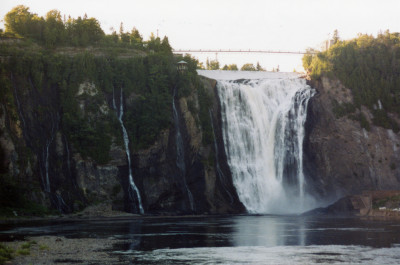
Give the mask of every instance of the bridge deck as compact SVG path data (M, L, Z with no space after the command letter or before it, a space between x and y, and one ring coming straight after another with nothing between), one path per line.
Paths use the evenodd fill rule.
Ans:
M173 50L173 53L261 53L280 54L306 54L310 53L313 54L318 52L293 51L286 51L266 50L250 50L252 49L246 50L225 50L219 49L221 50L214 50L210 49L208 50L196 49L190 50L184 49L181 49L177 50Z

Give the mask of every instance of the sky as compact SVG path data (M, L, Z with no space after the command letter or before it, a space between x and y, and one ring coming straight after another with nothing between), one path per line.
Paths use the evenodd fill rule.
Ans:
M356 37L358 33L377 35L378 31L400 32L400 0L274 0L174 0L87 0L1 0L0 13L0 19L14 7L21 4L30 7L31 12L43 17L49 10L57 9L63 14L76 18L85 14L98 19L104 31L109 34L113 27L117 32L122 21L126 32L136 27L146 40L152 32L157 36L157 30L160 37L167 36L171 45L175 50L184 49L238 49L245 50L252 49L302 51L308 48L319 48L321 43L332 36L333 31L337 29L341 39L351 39ZM204 63L208 57L211 60L218 59L221 65L235 63L240 67L245 63L259 63L268 70L279 67L281 71L302 70L301 63L301 55L265 54L192 54ZM0 28L5 28L2 21Z

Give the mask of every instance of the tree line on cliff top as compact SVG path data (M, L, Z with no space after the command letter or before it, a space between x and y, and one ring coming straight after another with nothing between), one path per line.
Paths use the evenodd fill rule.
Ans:
M303 57L303 64L304 68L309 74L312 79L317 80L322 76L335 77L339 79L347 88L351 89L353 99L353 103L347 104L335 104L338 116L353 115L359 111L362 105L370 109L373 115L372 122L376 125L395 130L395 132L399 131L399 126L390 113L395 113L400 114L400 33L392 33L387 31L379 33L376 38L371 35L359 34L357 38L344 41L336 39L336 43L327 50L322 52L314 53L311 51Z
M51 48L59 46L115 46L115 45L143 50L162 51L171 52L172 48L169 44L168 38L164 37L162 40L152 34L148 41L144 41L142 36L135 27L130 32L124 30L122 22L118 34L115 30L110 34L105 34L96 18L91 17L89 18L86 14L82 17L74 18L62 16L60 11L56 10L50 10L45 17L42 17L30 12L29 7L22 5L18 5L8 12L4 17L5 27L5 32L1 32L0 36L30 39L46 47Z
M27 7L20 5L8 12L4 18L6 31L1 34L3 38L12 37L22 39L15 45L0 45L0 53L8 58L0 67L0 102L6 105L10 113L14 113L13 119L18 120L18 115L13 98L13 87L10 78L10 72L26 88L33 87L44 95L49 88L57 88L61 95L60 99L63 115L61 126L68 139L84 157L90 157L100 164L107 163L112 135L120 135L120 131L114 132L113 129L117 123L115 115L112 111L106 117L98 116L104 97L100 96L91 97L80 96L82 100L90 101L90 108L80 112L77 90L81 84L90 82L95 85L101 95L109 96L115 94L119 97L121 89L133 106L125 110L124 121L130 136L131 148L135 150L146 148L155 142L161 131L170 126L172 109L172 89L177 86L177 97L188 96L194 91L202 90L196 71L198 61L189 56L181 57L174 56L166 36L163 40L152 35L148 41L144 41L138 30L134 29L130 32L125 32L121 23L120 32L106 35L95 18L81 17L77 19L62 19L59 10L50 10L45 18L32 14ZM176 61L184 59L187 63L187 70L184 75L178 75L176 68ZM200 107L199 123L205 128L209 118L209 113ZM70 54L60 53L57 48L64 46L77 46L76 52ZM119 47L142 51L139 56L125 56L125 50ZM99 54L86 49L78 48L90 46L103 48ZM35 107L41 113L47 109L39 104ZM210 101L207 97L200 93L200 100ZM40 45L31 45L33 42Z

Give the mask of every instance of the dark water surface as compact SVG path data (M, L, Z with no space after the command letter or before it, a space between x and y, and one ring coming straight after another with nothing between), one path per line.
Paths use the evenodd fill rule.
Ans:
M105 219L78 221L47 221L13 224L0 224L0 241L6 241L23 238L27 236L55 235L70 238L110 238L123 239L125 243L116 244L110 252L116 255L133 256L136 264L296 264L400 264L400 221L377 221L354 218L325 218L286 216L222 216L220 217L147 217L131 219Z

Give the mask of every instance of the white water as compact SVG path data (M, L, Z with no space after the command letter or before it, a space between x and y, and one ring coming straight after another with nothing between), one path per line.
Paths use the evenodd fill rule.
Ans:
M188 248L166 249L159 249L144 252L138 251L132 251L128 253L133 255L138 264L240 264L264 264L283 265L290 264L294 265L315 264L334 264L338 265L347 264L363 264L368 265L399 264L400 252L400 247L384 248L376 248L360 246L330 245L312 245L308 246L277 246L273 247L257 246L221 247Z
M56 128L58 121L58 114L56 119L55 121L52 115L52 126L50 138L46 141L46 147L44 151L45 169L46 180L45 187L45 191L50 193L51 191L50 181L49 172L49 149L54 139L55 134L57 129Z
M230 168L232 172L233 181L240 199L250 213L297 213L310 209L314 206L312 197L306 194L304 190L306 185L303 170L303 152L302 147L304 135L304 126L308 101L314 92L297 74L291 73L251 72L211 71L199 71L199 74L218 80L217 86L221 103L222 121L224 142Z
M135 195L138 202L139 210L140 214L144 214L144 210L142 206L142 203L140 194L138 189L134 182L132 173L131 160L130 152L129 147L129 141L128 134L124 125L123 120L123 92L121 88L120 100L119 116L118 113L117 114L117 116L120 123L122 129L125 148L126 153L128 162L129 174L129 182L130 186L128 192L129 192L129 196L131 201L135 201L133 199ZM117 107L116 107L114 91L113 92L113 107L115 110L117 112Z

